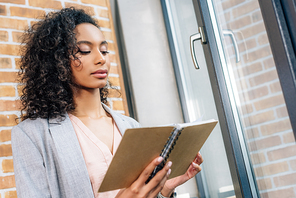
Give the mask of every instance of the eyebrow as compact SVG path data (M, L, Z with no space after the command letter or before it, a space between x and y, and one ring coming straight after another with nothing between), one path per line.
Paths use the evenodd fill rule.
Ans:
M82 44L86 44L91 45L93 44L89 41L82 40L82 41L77 42L77 45ZM101 45L105 45L104 44L108 45L108 43L105 39L105 41L103 41L99 44Z

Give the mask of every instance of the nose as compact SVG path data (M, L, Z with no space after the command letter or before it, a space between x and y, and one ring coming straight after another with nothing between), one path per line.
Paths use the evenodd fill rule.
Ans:
M106 58L105 57L100 50L97 50L96 56L95 59L95 64L98 65L96 64L103 65L104 65L106 61Z

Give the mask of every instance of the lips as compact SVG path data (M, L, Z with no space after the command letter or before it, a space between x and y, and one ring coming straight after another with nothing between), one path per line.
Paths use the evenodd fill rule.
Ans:
M108 73L108 71L106 70L98 70L90 74L97 78L101 78L99 79L103 78L106 78Z

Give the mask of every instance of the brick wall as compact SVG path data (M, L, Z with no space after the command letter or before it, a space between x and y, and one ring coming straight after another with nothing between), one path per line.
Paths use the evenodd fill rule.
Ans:
M51 11L72 6L82 8L91 13L98 20L104 34L109 44L111 66L110 81L119 88L124 86L121 76L121 70L119 61L113 25L109 0L0 0L0 198L11 198L16 197L13 162L11 147L11 128L16 124L15 120L20 114L19 110L20 106L19 97L20 89L15 80L19 68L18 63L19 57L20 36L25 28L31 25L43 15ZM112 108L124 114L128 114L126 106L124 90L120 96L116 91L111 90L109 103Z
M239 102L240 114L244 132L247 142L261 197L267 197L271 198L282 197L296 197L296 148L294 136L291 127L277 73L270 48L263 21L259 7L258 0L216 0L216 9L222 29L229 29L233 31L238 45L241 61L237 63L233 42L229 36L225 36L225 44L228 57L229 57L228 64L229 71L233 74L233 78L236 85Z

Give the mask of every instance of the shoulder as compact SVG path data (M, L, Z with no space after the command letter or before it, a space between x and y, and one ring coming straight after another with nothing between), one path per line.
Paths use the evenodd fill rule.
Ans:
M48 123L47 119L44 119L38 118L33 120L31 119L27 119L21 122L17 125L12 128L12 133L13 133L20 130L23 131L32 132L46 128L48 128Z
M103 104L104 109L112 115L113 119L117 122L125 123L123 124L127 127L125 128L133 128L140 127L139 121L138 123L135 119L134 119L130 117L124 115L113 110L107 106L108 105Z
M13 127L11 133L11 137L12 147L14 148L14 152L20 148L23 148L23 146L27 146L32 143L36 146L41 142L43 142L45 138L44 138L46 133L48 132L48 123L47 119L42 119L38 118L34 120L28 119L27 119L21 122L17 125Z
M121 118L121 119L130 124L132 128L139 127L140 127L140 123L138 122L134 119L130 117L123 115L119 113L114 112Z

